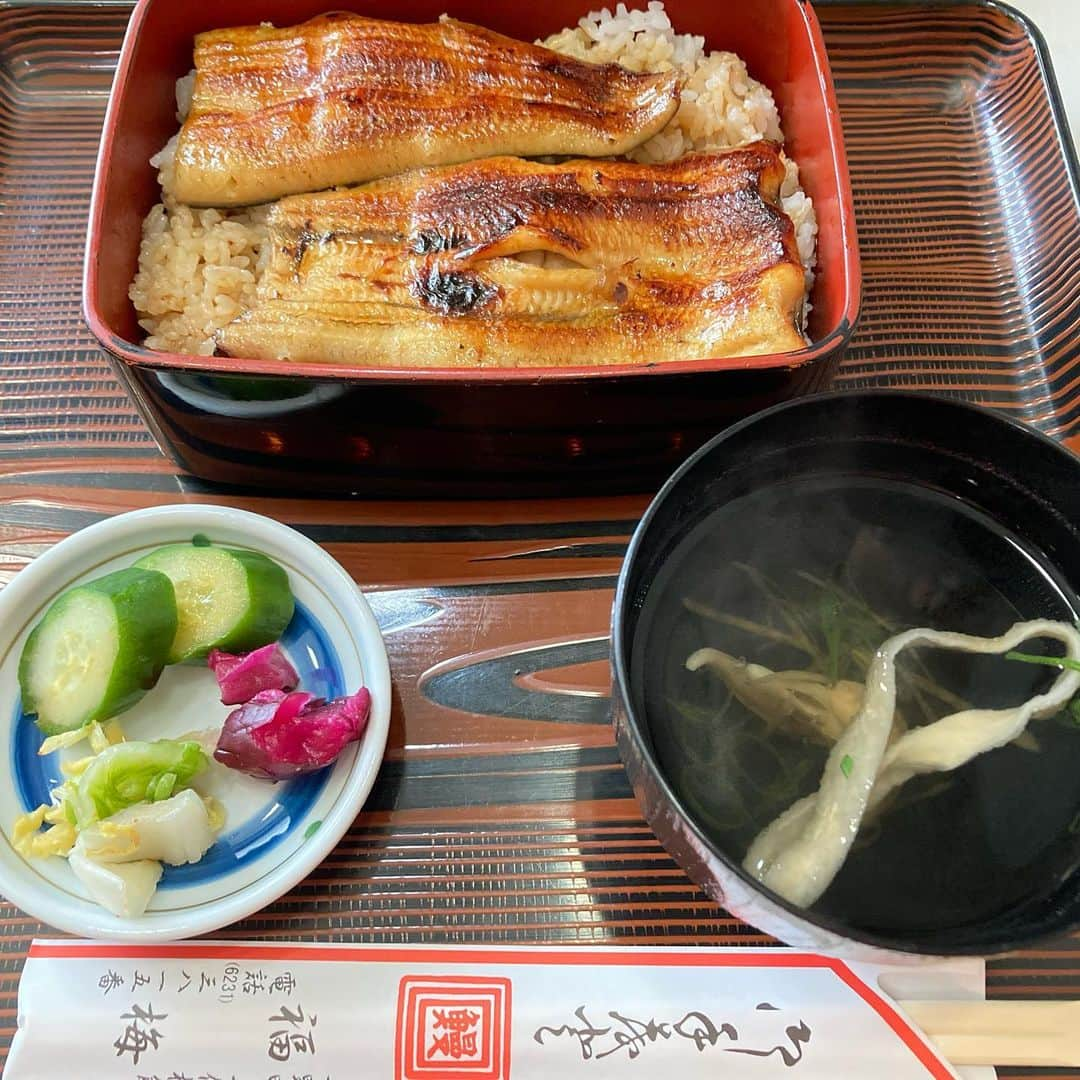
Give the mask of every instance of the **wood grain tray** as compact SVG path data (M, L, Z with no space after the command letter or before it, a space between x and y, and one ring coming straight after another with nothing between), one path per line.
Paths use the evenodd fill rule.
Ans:
M643 824L614 750L607 712L606 636L614 579L627 538L648 495L584 500L430 503L274 499L215 489L176 473L158 450L80 320L80 273L91 172L115 58L129 10L125 3L7 3L0 12L0 584L70 531L123 509L184 500L225 501L278 517L324 544L369 592L386 634L397 693L389 755L368 807L330 859L298 889L226 934L233 938L393 941L763 944L763 936L719 911L681 873ZM838 377L838 385L920 387L996 406L1080 448L1080 224L1075 163L1041 42L1029 26L999 4L910 5L818 5L836 80L855 192L864 270L864 303L860 327ZM991 963L990 994L1017 997L1080 997L1080 939ZM47 931L9 905L0 905L0 1041L11 1039L19 972L30 938ZM1009 1080L1054 1072L1002 1070Z

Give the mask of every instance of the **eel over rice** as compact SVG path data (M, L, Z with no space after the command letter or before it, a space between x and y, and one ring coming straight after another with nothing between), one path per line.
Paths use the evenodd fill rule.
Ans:
M747 356L800 349L804 278L791 221L778 206L784 166L776 146L763 142L724 152L689 156L665 165L579 160L549 165L505 157L410 173L350 189L282 199L269 213L270 257L254 306L218 334L218 349L232 356L368 366L504 366L634 364L705 357Z
M419 25L377 20L335 12L292 27L253 26L211 31L196 36L192 104L178 136L171 195L181 204L221 207L267 202L287 194L315 191L387 176L421 166L458 163L490 156L605 156L622 154L655 135L674 114L680 98L676 74L638 74L614 64L589 64L453 19Z

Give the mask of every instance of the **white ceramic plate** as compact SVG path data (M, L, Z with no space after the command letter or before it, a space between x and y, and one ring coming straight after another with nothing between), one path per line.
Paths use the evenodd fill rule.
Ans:
M60 929L83 936L132 941L162 941L199 935L233 922L271 903L310 873L334 847L359 812L372 787L386 745L391 699L389 668L381 634L369 606L348 574L320 547L287 526L255 514L220 506L175 505L125 513L84 529L41 555L0 592L0 744L8 749L0 765L0 892L29 914ZM257 780L215 764L198 786L224 803L227 821L220 838L197 865L167 867L148 911L137 919L119 919L89 900L62 857L25 861L10 844L15 817L47 800L50 788L61 781L60 761L86 755L85 744L41 758L37 752L43 737L21 710L16 670L24 641L49 604L69 586L130 565L140 556L163 544L189 541L200 533L216 544L260 550L286 569L296 602L296 612L281 642L300 677L300 688L329 699L367 687L373 699L364 735L326 769L279 784ZM167 667L156 687L119 719L127 738L166 738L220 726L231 708L220 704L216 681L207 667Z

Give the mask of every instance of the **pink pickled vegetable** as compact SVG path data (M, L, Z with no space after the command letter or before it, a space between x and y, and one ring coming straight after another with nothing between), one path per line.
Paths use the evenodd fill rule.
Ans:
M222 704L242 704L251 700L258 694L266 690L283 691L291 690L297 686L299 678L290 662L276 643L271 643L244 655L233 655L212 648L208 656L208 665L212 669L219 684Z
M355 694L327 702L305 692L284 693L278 690L265 690L231 713L225 722L214 755L215 759L229 767L261 778L280 780L316 770L333 762L348 744L359 739L366 725L370 707L370 693L362 688Z

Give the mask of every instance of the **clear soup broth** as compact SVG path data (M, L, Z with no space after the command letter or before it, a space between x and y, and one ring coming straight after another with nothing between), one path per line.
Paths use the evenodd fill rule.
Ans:
M686 659L707 646L776 672L792 672L797 686L806 674L817 697L863 684L868 658L887 637L916 625L993 637L1022 619L1045 618L1076 622L1076 604L1031 551L956 500L902 484L836 477L800 481L738 499L702 521L667 558L641 609L633 642L634 697L643 702L658 762L689 815L731 861L740 865L753 838L793 802L817 789L833 737L801 716L762 715L743 704L722 677L712 670L687 671ZM1010 917L1045 900L1080 861L1080 722L1067 710L1032 722L1019 741L981 755L958 770L911 779L865 820L848 859L813 911L862 932L896 939ZM989 657L921 648L901 655L898 676L900 722L910 729L966 707L1002 708L1018 704L1050 685L1058 669ZM1036 639L1025 642L1024 652L1061 655L1057 643Z

